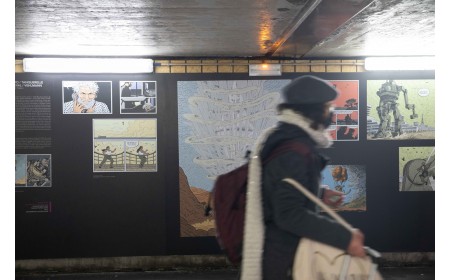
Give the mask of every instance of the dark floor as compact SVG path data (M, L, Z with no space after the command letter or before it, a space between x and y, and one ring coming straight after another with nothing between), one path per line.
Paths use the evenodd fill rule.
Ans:
M169 279L174 280L182 280L186 279L191 280L237 280L238 271L234 269L211 269L209 270L185 270L163 271L129 272L113 272L91 273L61 274L55 273L37 274L33 275L29 274L16 274L15 280L101 280L112 279L123 280L145 280L149 279L156 280L165 280ZM385 280L430 280L435 279L435 271L434 267L404 267L400 268L382 268L380 271Z

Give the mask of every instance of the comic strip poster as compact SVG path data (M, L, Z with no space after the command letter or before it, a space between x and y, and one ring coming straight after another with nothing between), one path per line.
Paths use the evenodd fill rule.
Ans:
M435 81L431 79L425 80L367 80L367 140L395 140L418 139L434 139L435 135Z
M399 147L399 191L435 191L435 147Z
M216 177L246 163L245 154L251 150L258 136L266 129L276 124L276 106L280 101L280 89L291 80L231 80L229 81L178 81L178 104L180 184L180 237L205 236L214 236L215 232L214 220L210 217L204 217L204 208Z
M111 81L62 81L63 107L63 114L112 114L112 90Z
M128 119L93 119L93 172L157 172L157 119Z
M15 154L15 187L52 187L51 167L51 154Z
M366 211L366 168L362 165L328 165L322 172L322 184L333 190L339 191L344 193L345 197L342 205L335 209L337 211Z
M120 114L157 114L157 94L156 81L120 81Z
M359 80L350 80L348 81L344 80L338 81L334 80L330 80L333 86L337 89L339 93L337 97L334 101L333 119L332 123L328 129L328 131L334 141L359 141Z

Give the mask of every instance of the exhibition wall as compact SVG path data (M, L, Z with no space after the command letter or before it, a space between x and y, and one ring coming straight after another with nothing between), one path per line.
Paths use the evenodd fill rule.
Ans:
M31 259L208 254L221 254L215 235L214 218L202 214L216 176L244 163L244 157L260 133L276 123L276 105L281 102L280 89L293 78L312 73L286 73L281 76L250 77L245 73L148 74L56 74L16 73L15 92L15 146L16 162L15 207L16 259ZM322 175L322 183L347 194L344 205L336 211L350 223L365 232L366 244L382 252L434 252L435 218L434 150L435 142L435 94L434 71L408 71L404 72L313 73L331 82L340 93L334 104L334 121L328 130L334 141L332 148L320 150L332 160Z

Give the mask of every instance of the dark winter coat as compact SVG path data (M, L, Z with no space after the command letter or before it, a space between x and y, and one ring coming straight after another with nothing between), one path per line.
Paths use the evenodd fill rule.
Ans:
M295 139L311 148L311 157L307 158L295 152L284 153L272 159L263 167L262 188L265 234L263 260L263 271L264 279L290 279L290 271L298 244L301 237L306 237L346 250L352 236L349 231L336 222L316 212L316 205L299 191L287 183L280 181L284 178L290 177L294 179L312 192L318 194L321 172L326 165L327 159L319 153L313 140L306 132L297 126L281 122L274 133L269 136L261 152L261 159L265 159L275 147L284 141Z

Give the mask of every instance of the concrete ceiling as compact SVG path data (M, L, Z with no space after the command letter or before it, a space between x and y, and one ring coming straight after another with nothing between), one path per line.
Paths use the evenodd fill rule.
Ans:
M240 58L355 59L370 56L413 55L435 55L434 43L435 37L435 0L221 0L21 0L15 0L15 53L17 58L35 56L106 56L166 58Z

